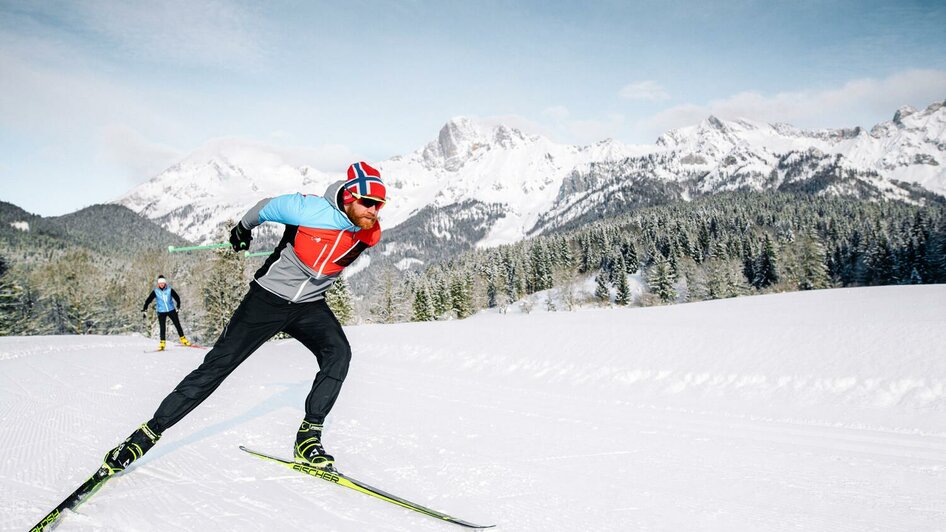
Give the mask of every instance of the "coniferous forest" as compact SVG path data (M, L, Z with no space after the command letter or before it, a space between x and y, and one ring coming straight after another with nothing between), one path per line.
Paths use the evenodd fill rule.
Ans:
M841 287L946 282L946 206L942 201L919 206L893 201L870 201L792 193L731 192L637 210L565 231L538 236L510 245L465 252L441 263L406 272L391 268L373 272L370 287L360 286L357 275L348 282L338 282L327 298L342 323L420 321L465 318L484 308L504 310L515 304L526 313L536 304L548 310L565 311L588 305L648 306L776 292ZM187 243L155 226L125 218L121 224L132 229L93 239L76 227L115 228L108 220L94 218L112 214L109 209L92 209L81 224L71 215L60 220L29 218L35 229L28 233L5 225L0 230L0 335L139 333L154 336L156 328L153 306L145 317L139 311L158 274L166 275L182 298L182 318L187 334L204 343L214 341L246 290L246 284L263 261L225 251L182 254L167 254L167 242L179 245ZM7 204L1 222L25 217Z
M868 202L852 199L783 193L733 192L643 209L561 233L542 236L511 245L468 252L454 259L408 275L398 282L394 271L384 274L369 309L373 318L380 321L425 320L463 318L483 308L504 308L528 295L553 288L557 297L524 302L526 312L532 304L542 304L550 310L570 310L579 305L656 305L777 292L839 287L946 282L946 208L941 201L924 207L889 201ZM587 279L594 279L593 295L587 296L577 287ZM635 277L646 289L635 297L628 283Z

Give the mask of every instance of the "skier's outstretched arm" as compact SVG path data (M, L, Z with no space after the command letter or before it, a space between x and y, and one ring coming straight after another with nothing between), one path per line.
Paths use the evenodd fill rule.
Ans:
M152 290L149 294L149 295L146 299L141 310L144 312L146 311L148 307L155 298L155 292Z

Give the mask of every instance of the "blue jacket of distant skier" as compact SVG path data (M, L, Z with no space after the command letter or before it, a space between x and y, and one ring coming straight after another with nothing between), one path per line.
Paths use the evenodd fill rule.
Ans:
M143 306L142 311L145 311L151 302L155 301L156 310L160 313L166 313L176 311L180 304L180 299L177 293L171 287L168 283L164 289L156 287L149 295Z

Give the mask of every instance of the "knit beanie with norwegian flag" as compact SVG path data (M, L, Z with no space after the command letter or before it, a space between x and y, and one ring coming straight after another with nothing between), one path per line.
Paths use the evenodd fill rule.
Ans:
M352 164L348 169L347 174L347 180L343 185L342 199L343 203L348 204L362 197L384 201L386 200L386 189L384 184L381 179L380 172L363 161Z

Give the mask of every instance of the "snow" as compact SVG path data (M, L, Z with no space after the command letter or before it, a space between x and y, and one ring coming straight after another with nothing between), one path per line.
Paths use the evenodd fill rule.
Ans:
M30 227L29 222L23 221L16 221L14 222L9 222L11 227L20 231L26 232L30 232Z
M486 311L467 320L347 327L355 355L343 392L327 424L325 441L345 472L391 492L500 531L749 530L942 530L946 515L946 285L826 290L761 296L661 307L500 314ZM60 531L149 530L228 530L441 531L459 528L259 461L237 450L239 444L288 456L317 362L295 340L271 341L248 359L207 401L164 435L158 446L62 522ZM176 348L164 353L144 353L155 341L138 337L0 337L0 530L26 530L96 468L105 452L148 418L162 398L205 354L197 349Z
M405 258L398 261L394 266L399 270L403 271L415 266L423 265L425 263L419 259L411 258Z
M706 193L744 186L757 190L766 186L780 154L814 149L828 155L840 155L842 166L866 173L877 171L876 186L887 192L890 199L903 198L904 192L894 192L890 178L919 184L937 193L946 193L946 107L939 101L921 111L900 109L891 119L869 129L802 130L786 124L769 124L743 119L723 120L711 116L696 125L668 131L652 145L630 146L609 138L588 146L566 145L504 125L469 117L454 117L441 128L435 139L410 153L374 162L388 185L389 199L381 220L386 229L394 228L428 205L443 207L467 199L503 204L505 215L479 243L482 248L520 241L557 203L563 182L574 172L585 173L593 163L646 161L649 156L661 156L664 162L649 170L654 177L670 180L688 179L695 173L702 175L701 188ZM174 166L115 200L179 235L198 243L210 243L219 237L219 225L240 218L258 199L294 192L322 194L329 183L345 176L341 173L328 174L300 164L299 156L272 146L234 138L212 139ZM744 177L734 182L732 178L737 171Z

